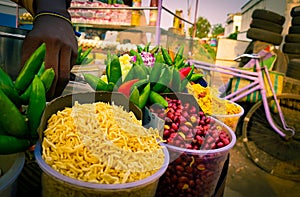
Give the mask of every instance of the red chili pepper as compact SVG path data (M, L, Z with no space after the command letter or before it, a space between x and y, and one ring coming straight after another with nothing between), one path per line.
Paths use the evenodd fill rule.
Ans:
M181 80L182 80L187 77L190 72L192 69L192 67L185 67L179 70Z
M129 99L130 95L130 92L132 85L138 81L140 80L138 79L133 79L131 80L130 80L120 85L119 89L118 87L118 92L120 92L127 96Z

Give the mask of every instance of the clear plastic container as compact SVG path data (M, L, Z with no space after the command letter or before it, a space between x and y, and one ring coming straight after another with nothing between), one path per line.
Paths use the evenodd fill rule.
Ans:
M226 102L228 102L234 105L238 108L240 112L236 114L213 114L213 117L217 118L219 120L224 123L228 126L235 132L236 130L237 125L240 118L244 113L244 109L238 104L229 100L226 100Z
M231 147L232 149L236 142L236 137L234 132L228 126L221 122L215 119L217 125L221 127L229 136L231 140L229 144L221 148L208 150L194 150L181 148L174 146L166 144L168 150L170 155L170 163L164 175L160 178L157 190L156 197L165 196L213 196L225 162L228 157Z
M157 186L159 179L165 172L169 163L169 154L166 148L163 148L164 156L165 156L163 166L157 172L150 176L142 180L137 181L129 183L121 184L100 184L81 181L68 177L56 171L52 168L42 159L41 150L41 143L37 142L34 153L37 162L43 172L42 179L42 195L44 196L94 196L109 197L120 196L124 197L128 196L141 197L151 197L155 196Z
M12 197L16 196L17 186L17 181L16 181L23 168L25 161L25 155L23 152L19 153L18 153L6 155L0 155L0 169L2 170L3 176L0 177L0 196L3 197Z

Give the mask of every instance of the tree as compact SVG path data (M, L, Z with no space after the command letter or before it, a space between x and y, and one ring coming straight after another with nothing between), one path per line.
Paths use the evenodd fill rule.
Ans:
M222 26L222 24L217 24L213 26L212 31L212 37L216 38L218 35L223 34L225 30Z
M199 17L196 22L196 28L195 37L202 38L207 37L207 36L210 31L211 25L207 19L203 17ZM189 27L189 33L192 38L193 35L194 27L193 25L190 29Z

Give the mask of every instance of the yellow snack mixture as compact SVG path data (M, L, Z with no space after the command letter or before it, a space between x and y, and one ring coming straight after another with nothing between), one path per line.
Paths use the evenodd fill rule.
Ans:
M240 116L224 116L227 115L232 115L239 114L243 111L242 110L240 106L227 100L219 98L218 95L218 91L209 87L204 87L199 84L190 84L186 87L188 88L188 92L193 95L199 105L205 114L214 116L231 128L235 131Z
M162 140L157 129L147 129L143 127L140 120L137 120L132 112L126 112L122 107L100 102L89 104L80 104L77 101L72 108L67 108L52 115L48 121L48 125L44 133L44 138L42 144L42 156L46 163L54 169L64 175L83 181L105 184L119 184L132 182L143 179L153 174L162 167L164 160L164 156L162 148L158 143Z

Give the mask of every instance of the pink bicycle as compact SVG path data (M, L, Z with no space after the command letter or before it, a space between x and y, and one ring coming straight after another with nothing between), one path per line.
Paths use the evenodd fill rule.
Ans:
M222 98L237 102L242 98L258 90L261 95L261 100L253 104L251 107L240 120L242 132L242 139L248 154L252 161L264 170L279 177L294 180L300 180L300 95L288 93L284 93L276 95L270 77L269 72L266 66L261 66L263 59L259 55L253 54L244 54L236 58L236 60L246 57L251 58L255 63L255 68L256 72L212 64L191 60L190 63L195 65L195 68L201 69L205 73L210 74L214 72L220 73L249 80L252 81L248 85L234 92L229 93ZM267 84L272 92L272 96L267 96L266 92ZM272 104L276 110L274 110L270 107ZM265 76L267 80L266 84L264 80Z

